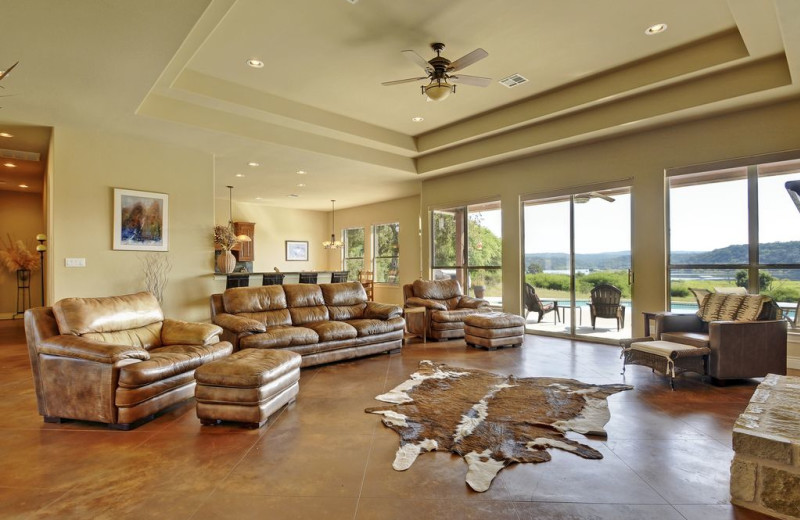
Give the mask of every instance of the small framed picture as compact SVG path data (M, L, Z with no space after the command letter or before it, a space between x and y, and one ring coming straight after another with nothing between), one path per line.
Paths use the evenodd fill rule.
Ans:
M308 261L308 241L292 241L289 240L285 241L286 253L286 261Z
M113 221L113 250L152 251L168 251L168 194L114 188Z

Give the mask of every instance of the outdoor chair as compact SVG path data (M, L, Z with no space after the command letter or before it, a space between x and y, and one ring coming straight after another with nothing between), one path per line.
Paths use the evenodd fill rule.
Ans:
M620 303L621 297L621 290L612 285L605 284L601 284L594 287L591 292L591 302L589 305L591 317L592 328L595 329L596 318L603 318L616 319L617 323L617 330L624 326L625 322L625 311L626 307Z
M526 320L529 313L534 312L538 312L538 318L537 323L540 323L544 315L550 312L555 311L554 323L558 323L558 302L543 303L536 293L535 288L531 285L525 282L524 287L524 300L525 316Z

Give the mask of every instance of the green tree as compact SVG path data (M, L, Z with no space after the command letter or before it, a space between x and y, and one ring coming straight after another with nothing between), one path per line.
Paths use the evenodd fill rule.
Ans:
M765 292L770 290L775 279L768 271L763 270L759 272L759 292ZM747 288L749 287L749 281L748 272L743 269L737 271L735 275L735 286Z

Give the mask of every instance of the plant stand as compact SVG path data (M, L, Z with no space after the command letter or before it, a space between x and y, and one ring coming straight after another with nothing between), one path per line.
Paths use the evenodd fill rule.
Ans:
M26 309L30 307L31 303L30 296L30 289L31 271L21 269L16 271L17 277L17 299L16 312L11 319L16 319L17 316L23 316Z

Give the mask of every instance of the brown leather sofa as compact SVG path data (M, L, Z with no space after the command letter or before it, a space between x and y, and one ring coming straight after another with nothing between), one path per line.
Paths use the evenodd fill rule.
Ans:
M695 346L710 348L708 373L715 382L732 379L763 377L770 373L785 375L787 370L787 322L776 318L776 307L770 299L755 295L725 295L717 294L703 297L698 314L663 313L655 315L656 327L656 339ZM740 319L745 305L739 302L740 298L759 306L748 319ZM717 317L731 310L731 315L722 320Z
M157 301L150 293L144 292L130 295L96 298L69 298L56 302L53 307L32 308L25 312L25 328L39 411L46 422L60 422L61 418L103 422L121 430L135 427L166 407L193 396L195 386L194 371L204 363L230 355L233 349L231 343L218 340L222 330L216 325L184 322L165 318Z
M358 282L325 284L290 284L228 289L223 294L214 294L211 298L212 321L223 328L222 338L231 342L236 350L250 348L291 350L301 355L304 367L401 349L405 324L400 307L368 301L364 287Z
M403 285L404 303L405 307L425 307L426 311L424 315L416 313L408 313L408 332L415 334L438 340L464 337L464 318L477 313L490 312L490 306L487 301L463 295L460 283L456 280L437 280L431 281L418 279L411 284Z

